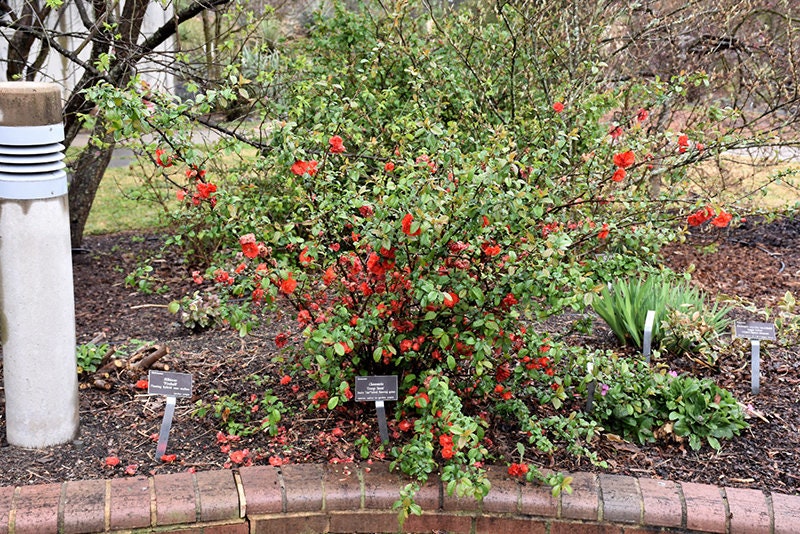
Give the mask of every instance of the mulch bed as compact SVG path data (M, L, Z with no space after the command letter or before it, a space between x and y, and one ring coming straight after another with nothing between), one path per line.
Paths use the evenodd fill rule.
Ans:
M160 251L161 237L120 234L86 238L87 253L74 255L74 268L78 343L85 343L103 333L105 343L131 349L141 342L167 346L170 352L161 360L172 370L193 374L195 399L179 399L167 452L177 455L173 463L165 463L156 458L153 435L158 433L164 411L164 398L147 396L134 387L137 377L120 371L112 371L113 388L107 392L88 387L80 390L81 434L73 443L31 451L7 445L4 414L0 412L0 485L23 485L71 480L130 476L125 473L151 474L231 467L229 455L221 451L212 417L192 417L195 400L236 393L241 400L271 388L294 413L282 423L284 428L276 437L263 433L230 444L234 450L248 449L248 461L263 464L280 457L292 462L336 462L359 458L355 443L361 435L377 440L374 409L368 403L333 413L306 410L310 385L297 378L282 386L279 381L291 365L279 357L273 340L286 318L276 313L247 338L222 328L194 334L176 322L165 306L190 289L190 268L175 257L165 256L155 263L153 288L166 287L164 294L145 294L124 286L124 276L136 268L137 262ZM761 394L750 394L749 345L742 344L742 352L710 376L765 416L750 419L751 426L738 438L724 443L719 454L706 446L698 453L677 442L639 446L604 436L594 445L608 462L610 473L756 488L800 495L800 405L796 399L800 380L800 347L763 343ZM780 218L767 224L748 223L722 233L691 234L685 243L669 247L664 253L665 263L677 270L691 269L694 282L712 294L734 296L762 307L774 305L787 291L800 292L800 219ZM597 470L584 461L559 454L536 459L544 466L562 470ZM494 452L514 462L516 435L495 435ZM613 337L600 323L591 336L581 341L608 346ZM566 317L547 326L555 330L569 325L574 318ZM736 312L738 318L760 319L750 311L740 307ZM119 457L119 466L105 465L108 456ZM401 439L392 421L393 439ZM381 454L374 454L370 461L381 461Z

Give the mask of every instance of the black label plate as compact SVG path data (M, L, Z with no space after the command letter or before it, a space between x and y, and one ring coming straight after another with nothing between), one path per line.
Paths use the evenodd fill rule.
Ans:
M355 378L355 400L360 402L363 401L396 401L398 398L398 377L395 375L387 375L383 376L359 376Z

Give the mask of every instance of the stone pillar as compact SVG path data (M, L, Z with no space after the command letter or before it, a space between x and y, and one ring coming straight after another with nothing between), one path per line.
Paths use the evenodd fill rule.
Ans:
M2 343L7 439L10 444L24 447L37 448L68 442L76 437L79 424L79 413L75 347L75 318L66 175L64 168L61 88L55 84L24 82L0 82L0 339Z

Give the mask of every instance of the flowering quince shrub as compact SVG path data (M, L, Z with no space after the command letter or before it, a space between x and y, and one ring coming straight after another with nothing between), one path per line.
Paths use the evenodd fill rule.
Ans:
M654 267L659 247L677 236L685 225L727 226L733 219L721 206L685 206L681 180L686 166L709 151L695 132L658 131L647 108L681 96L681 81L603 86L592 61L574 61L576 72L565 72L559 58L571 53L564 43L546 43L553 54L543 58L522 13L503 12L504 20L474 22L469 12L455 12L428 28L413 1L393 13L368 17L337 4L328 18L317 17L308 39L298 42L284 61L288 83L281 99L263 103L264 127L256 156L247 156L234 144L225 147L242 159L212 182L197 158L164 148L153 160L159 170L188 167L174 243L187 248L199 266L190 272L198 294L172 307L202 328L225 321L246 334L253 316L275 307L290 311L295 326L274 339L316 384L308 394L309 410L346 410L352 405L355 376L391 374L400 378L400 398L394 416L399 435L390 452L393 465L416 479L397 502L402 514L413 513L416 485L438 470L451 494L482 497L489 489L482 465L493 457L491 428L499 417L518 425L521 452L511 476L542 478L529 459L563 449L601 463L591 445L602 424L617 425L610 416L580 415L573 399L587 393L586 370L575 365L584 349L566 346L529 327L532 320L589 306L608 281ZM225 423L228 434L256 427L241 400L222 395L204 408ZM628 433L648 437L653 425L639 418ZM508 43L515 28L518 45L514 55L492 43ZM397 31L398 20L415 20L401 34ZM191 104L162 105L163 114ZM568 488L564 479L552 479L553 488ZM468 48L477 60L473 63L460 52Z

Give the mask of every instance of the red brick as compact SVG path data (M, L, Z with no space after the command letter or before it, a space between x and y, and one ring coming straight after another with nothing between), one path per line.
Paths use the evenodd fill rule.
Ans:
M315 464L294 464L282 466L281 471L286 500L286 512L310 512L321 511L323 507L323 493L322 488L323 466Z
M661 528L655 527L650 528L645 526L626 526L622 528L624 534L663 534L666 532L673 532L671 531L666 531Z
M500 475L496 475L489 471L489 477L492 487L483 502L483 511L489 513L503 513L512 514L519 513L520 489L522 486L518 481L511 479L507 476Z
M205 522L229 520L240 520L239 498L233 474L231 470L215 470L217 471L197 472L195 476L199 491L200 511L200 520Z
M683 527L683 507L679 487L671 481L641 478L639 484L642 496L644 509L644 525L670 527Z
M106 480L80 480L66 483L65 498L63 504L63 528L65 534L71 534L97 532L105 530L105 502Z
M521 491L520 506L521 513L545 517L554 518L558 516L558 509L559 499L553 496L551 487L547 485L529 484L522 485Z
M133 477L135 478L111 479L110 514L110 524L112 530L143 528L151 526L151 504L150 481L145 477Z
M571 482L572 494L561 491L561 510L560 517L570 519L598 520L599 515L599 502L597 481L594 475L589 473L576 473L571 475L573 478Z
M242 521L235 523L210 526L205 526L202 530L202 534L249 534L249 523Z
M244 511L249 515L253 515L273 513L278 513L284 510L283 495L280 483L278 468L270 466L254 466L240 469L239 473L245 497Z
M351 464L346 465L327 466L324 471L324 475L323 483L325 495L325 509L329 511L332 510L347 510L349 511L361 509L361 482L358 468Z
M196 496L193 474L189 473L179 473L167 475L154 475L154 487L156 502L156 526L160 526L196 522L199 514Z
M594 523L580 523L560 521L555 521L551 524L549 534L622 534L622 527L605 524L605 525Z
M330 532L351 533L395 533L399 531L398 519L398 514L394 512L362 511L351 511L349 512L332 512L330 515Z
M401 532L410 533L429 533L433 531L444 531L450 534L462 533L465 534L470 534L472 530L472 517L468 516L444 514L424 511L421 516L412 515L406 521Z
M0 487L0 534L8 534L9 530L10 511L11 511L13 503L13 496L15 491L15 487L11 486Z
M796 534L800 533L800 496L793 496L777 493L771 495L774 518L774 534Z
M364 469L363 473L364 485L364 509L391 510L393 505L399 498L401 489L405 487L412 480L396 473L390 473L388 463L378 463ZM427 483L422 486L415 496L415 502L421 506L424 511L436 511L441 507L439 480L435 477L430 477Z
M17 534L40 534L44 532L55 532L58 527L58 511L62 488L62 484L48 484L46 485L25 486L19 487L19 492L15 507L15 529L10 529Z
M764 493L759 490L752 490L736 488L724 488L728 500L730 519L730 534L747 534L770 533L770 514Z
M249 524L246 522L239 522L238 523L211 525L213 526L197 526L184 529L171 529L168 531L172 534L249 534Z
M518 518L487 516L478 516L476 520L476 534L546 534L546 524L542 521L531 518Z
M716 533L726 533L726 508L719 489L717 486L686 482L681 484L686 506L687 523L685 528Z
M312 534L324 532L329 532L328 525L328 519L326 514L317 514L287 515L280 516L256 517L251 519L251 534Z
M472 496L459 497L454 490L452 495L448 494L445 484L443 491L443 496L442 509L445 511L459 511L470 512L479 511L481 508L481 501Z
M603 521L614 522L640 524L642 516L642 498L635 478L625 476L601 474L599 480L601 490L603 513Z

